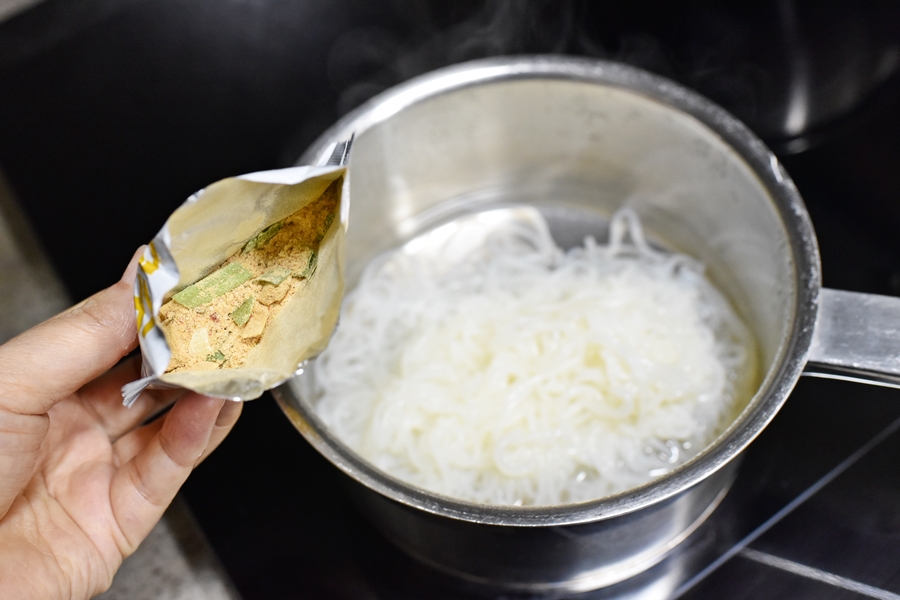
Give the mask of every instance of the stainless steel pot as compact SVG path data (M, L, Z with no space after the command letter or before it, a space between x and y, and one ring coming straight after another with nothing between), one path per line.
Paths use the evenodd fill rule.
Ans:
M315 415L309 377L300 375L275 391L281 407L309 442L353 480L362 507L386 536L417 559L471 580L525 590L586 590L615 583L653 565L697 527L722 498L734 476L739 455L773 417L803 373L897 385L900 381L900 300L821 289L818 251L812 225L796 188L775 157L744 125L715 105L677 84L625 65L563 57L518 57L470 62L422 76L386 92L339 121L310 148L302 160L310 163L322 157L330 143L356 133L349 178L351 203L347 250L349 286L374 255L399 245L427 229L470 212L510 203L533 205L544 213L559 244L577 243L586 232L603 233L607 217L624 204L636 209L651 239L698 258L755 332L764 374L757 393L732 424L708 449L670 474L629 492L581 504L544 508L482 506L453 500L409 486L374 468L332 436Z

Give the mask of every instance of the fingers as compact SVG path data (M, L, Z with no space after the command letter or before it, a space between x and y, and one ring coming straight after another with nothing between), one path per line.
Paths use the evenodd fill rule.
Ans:
M110 494L114 514L123 537L119 545L123 556L130 555L159 519L195 465L225 437L240 413L240 406L223 409L224 405L234 403L189 393L176 402L169 413L156 422L125 435L114 445L118 460L127 460L113 477Z
M98 420L107 432L111 441L114 441L173 403L187 392L183 389L145 389L132 406L126 408L122 403L121 389L123 385L140 378L141 356L133 356L117 365L113 369L82 387L77 394L79 400Z
M113 446L114 454L116 461L116 466L124 465L136 455L159 431L166 419L160 418L121 437ZM201 463L221 442L225 438L237 421L242 411L243 402L226 401L220 411L211 434L207 447L195 465Z
M137 252L120 281L71 308L0 346L0 408L19 414L44 414L54 404L72 393L110 368L136 345L136 331L133 298L133 283L137 265Z
M218 416L207 447L196 464L201 464L209 454L217 448L235 425L242 411L244 402L226 401L223 406Z
M113 444L114 462L115 467L120 468L134 458L159 432L165 422L165 417L160 417L152 422L135 430L131 431L120 438Z

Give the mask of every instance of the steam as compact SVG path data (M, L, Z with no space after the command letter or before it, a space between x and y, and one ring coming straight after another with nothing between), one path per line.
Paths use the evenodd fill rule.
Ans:
M582 0L455 0L448 2L413 0L384 0L378 9L357 20L368 24L347 30L331 43L327 58L327 80L336 97L322 114L309 117L288 148L289 163L331 122L379 93L412 77L452 64L491 56L526 54L564 54L611 59L630 64L683 83L725 107L766 139L787 140L850 110L886 80L900 73L900 54L887 23L896 22L897 7L889 2L875 3L880 7L867 12L851 3L814 19L805 18L819 3L799 0L767 0L751 8L727 5L703 6L690 3L660 4L651 10L628 4ZM830 50L813 54L809 44ZM842 60L834 59L839 47Z
M404 38L384 27L368 26L350 30L337 39L330 50L328 60L328 75L330 83L339 90L338 111L343 114L389 87L415 76L447 65L490 56L529 53L566 53L605 57L607 52L580 27L584 10L581 4L543 0L533 2L492 0L483 4L469 15L446 27L432 3L395 0L392 4L397 14L402 16L414 33Z

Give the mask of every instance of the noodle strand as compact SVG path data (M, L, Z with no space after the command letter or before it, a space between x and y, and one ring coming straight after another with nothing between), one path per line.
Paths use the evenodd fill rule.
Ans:
M752 394L756 373L753 338L727 302L702 274L702 265L688 256L657 251L647 244L636 213L622 209L610 221L610 242L604 246L589 237L583 246L564 252L555 245L546 227L514 223L497 228L483 244L459 260L443 262L399 249L371 262L356 289L345 298L340 325L328 348L314 364L319 414L336 435L379 468L414 485L452 497L482 503L508 505L553 505L584 501L624 491L671 471L697 454L721 432Z

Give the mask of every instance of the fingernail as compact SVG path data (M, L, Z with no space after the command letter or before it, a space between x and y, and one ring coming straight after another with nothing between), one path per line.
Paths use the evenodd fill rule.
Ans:
M142 245L135 252L120 280L127 283L133 283L135 279L137 269L140 258L146 248L146 245Z

